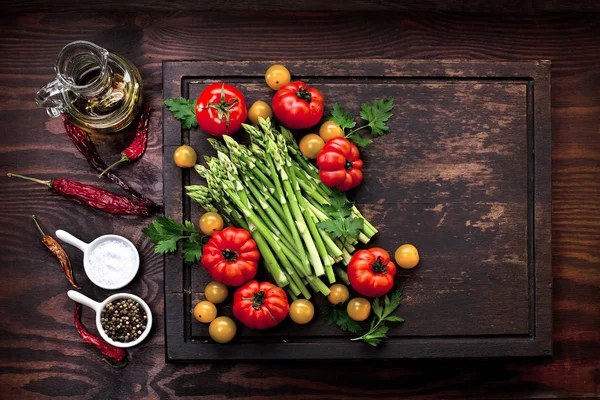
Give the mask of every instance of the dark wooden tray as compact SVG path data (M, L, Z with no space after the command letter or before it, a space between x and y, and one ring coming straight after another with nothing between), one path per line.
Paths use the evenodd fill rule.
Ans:
M239 325L237 338L229 345L218 345L209 340L206 326L195 322L190 310L201 298L208 276L200 266L184 264L180 253L165 257L165 328L167 361L242 359L338 359L537 356L552 354L551 303L551 185L550 62L407 61L401 60L284 61L295 78L320 88L330 108L336 101L356 115L361 103L393 95L396 106L390 124L392 132L363 151L365 179L360 187L349 195L380 232L371 244L394 251L399 244L410 242L419 248L422 258L420 265L412 271L401 271L397 279L405 286L405 300L398 313L407 321L392 328L387 341L378 348L353 342L337 328L325 325L321 316L306 326L296 326L289 320L268 332L254 332ZM206 84L221 80L241 87L249 104L260 99L269 102L273 94L264 82L264 73L272 61L240 62L164 62L163 67L164 98L197 97ZM214 154L201 130L184 131L165 107L164 112L164 195L166 215L179 219L197 220L200 211L184 194L183 185L202 182L194 171L178 169L172 162L173 150L182 144L191 144L199 154ZM313 297L318 310L327 302L321 295ZM231 315L230 304L219 307L219 314ZM235 136L243 141L244 133Z

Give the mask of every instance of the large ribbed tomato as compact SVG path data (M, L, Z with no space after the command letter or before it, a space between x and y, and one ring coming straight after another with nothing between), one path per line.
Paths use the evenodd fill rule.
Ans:
M284 290L268 282L259 283L255 279L238 288L234 295L233 304L233 313L236 318L249 328L254 329L266 329L275 326L285 319L289 310L287 296Z
M355 253L349 263L347 272L352 288L357 292L368 297L377 297L385 295L394 285L394 279L396 272L396 266L390 260L389 253L383 249L379 248L373 248L366 250L360 250Z
M251 279L255 277L257 270L257 265L260 255L257 249L256 243L252 238L249 232L243 229L228 227L220 231L214 232L202 251L201 265L207 270L213 280L217 281L229 286L239 286Z
M341 137L334 137L327 142L317 157L317 165L319 168L319 175L321 180L326 186L335 187L341 191L345 191L353 188L359 185L363 177L361 170L363 166L359 151L356 145Z

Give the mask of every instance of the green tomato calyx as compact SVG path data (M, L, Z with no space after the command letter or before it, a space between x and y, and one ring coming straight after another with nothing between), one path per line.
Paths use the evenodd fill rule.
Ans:
M371 264L372 271L375 273L380 273L385 274L388 272L387 267L387 263L383 264L380 256L378 256L376 260L373 264Z
M243 298L241 299L247 301L251 301L253 302L252 307L257 310L259 310L264 303L266 296L265 292L261 290L262 291L256 292L255 292L253 297L249 298Z
M228 250L230 249L224 249L226 250L221 250L222 255L225 261L229 262L233 262L237 260L238 258L238 253L234 251Z
M312 96L305 87L300 87L300 89L296 92L295 93L298 98L307 102L308 103L310 103L312 99Z
M231 108L235 106L238 102L238 99L234 99L231 103L227 103L225 94L224 85L223 83L221 90L221 97L219 103L214 103L208 104L208 107L216 109L218 114L218 118L221 120L225 120L226 124L226 131L228 134L228 130L230 121L230 112Z

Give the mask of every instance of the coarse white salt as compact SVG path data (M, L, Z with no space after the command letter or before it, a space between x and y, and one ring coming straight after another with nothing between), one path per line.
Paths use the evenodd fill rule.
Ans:
M96 247L95 245L88 257L89 267L86 272L91 281L102 286L111 287L120 286L127 283L133 278L131 274L135 274L137 258L133 250L127 244L117 240L111 239L100 242Z

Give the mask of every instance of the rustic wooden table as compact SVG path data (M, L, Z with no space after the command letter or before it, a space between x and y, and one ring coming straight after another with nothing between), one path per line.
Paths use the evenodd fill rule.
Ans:
M175 398L194 395L209 398L425 398L450 397L536 398L599 397L600 388L600 15L592 2L579 4L579 13L537 14L543 10L558 11L565 5L528 1L511 5L511 15L500 14L502 7L481 5L471 10L491 13L470 14L408 11L390 1L370 1L373 8L394 8L398 11L361 12L203 11L175 2L137 2L136 12L122 11L114 1L92 4L71 1L59 7L54 2L14 2L0 20L0 86L3 90L0 113L3 130L0 140L2 182L0 192L2 301L0 337L1 355L0 399L69 397L78 398ZM45 178L62 177L112 187L99 180L66 137L60 120L51 119L32 101L35 91L53 78L53 61L63 45L78 39L88 40L127 56L140 68L145 84L145 102L160 109L162 98L162 60L183 60L366 58L552 60L552 137L554 324L554 357L545 359L411 361L376 363L262 363L166 364L164 360L163 285L163 262L140 230L150 218L114 217L69 202L47 193L43 188L5 177L8 171ZM129 289L147 300L155 314L156 326L147 342L131 350L130 366L117 372L101 362L97 351L82 343L72 325L73 304L65 295L69 287L53 257L44 248L29 215L36 213L47 231L64 228L87 240L112 231L130 238L140 250L144 267ZM162 126L159 112L152 117L147 155L133 166L122 166L120 174L156 201L162 201ZM109 137L93 136L105 159L114 159L131 138L131 131ZM110 294L83 279L81 252L68 248L84 293L100 300ZM438 2L438 10L460 10L458 2ZM346 9L364 8L367 2L349 1ZM92 312L84 310L84 323L93 327ZM257 8L267 8L269 1L256 1ZM301 7L316 8L318 2L311 1ZM232 8L240 8L241 2L233 1Z

